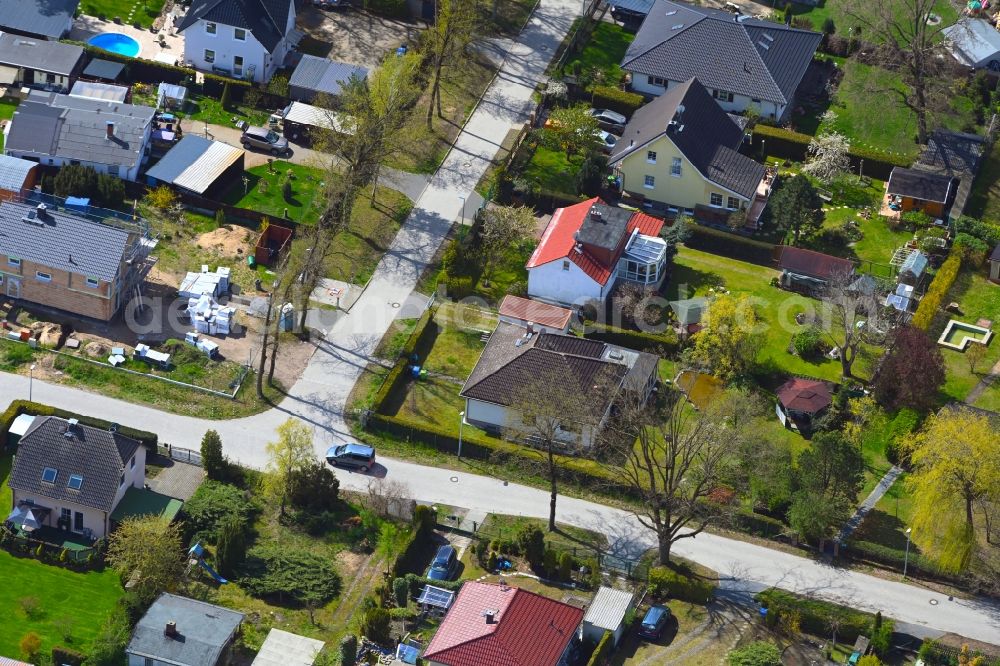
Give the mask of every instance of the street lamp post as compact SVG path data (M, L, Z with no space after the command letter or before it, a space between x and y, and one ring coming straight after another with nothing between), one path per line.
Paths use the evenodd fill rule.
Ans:
M907 575L908 559L908 554L910 542L910 537L912 528L908 528L905 530L906 538L907 538L906 545L904 560L904 564L903 577L905 581Z
M461 458L462 452L462 448L463 432L465 412L464 410L459 413L460 419L459 429L458 450L458 458Z
M33 384L33 372L36 367L36 364L31 364L29 370L29 402L33 401L32 400Z
M461 223L464 228L466 221L466 196L460 196L458 197L462 202Z

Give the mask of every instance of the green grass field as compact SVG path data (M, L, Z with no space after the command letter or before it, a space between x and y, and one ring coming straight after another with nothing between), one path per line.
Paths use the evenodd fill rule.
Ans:
M564 74L577 76L584 86L603 85L617 86L624 74L619 65L635 35L626 31L620 26L613 23L602 22L596 26L592 35L582 50L567 62L563 70Z
M537 184L541 189L556 192L571 194L576 194L576 175L583 161L582 154L570 157L563 151L550 149L540 144L523 172L524 179Z
M980 217L985 221L995 222L1000 221L1000 144L995 144L983 162L971 192L965 214L974 217Z
M153 20L159 16L165 0L83 0L79 7L80 13L91 16L103 17L110 21L117 17L124 23L131 25L137 21L142 28L149 28L152 24ZM133 12L130 19L129 13Z
M248 182L245 189L243 183L236 183L223 195L222 200L227 204L246 209L258 211L277 218L283 218L287 209L289 219L302 223L314 223L323 204L323 180L326 174L320 169L277 160L271 165L262 165L248 169L246 175ZM291 183L291 196L285 197L283 185L286 181Z
M190 99L185 106L185 111L189 119L214 124L230 127L234 125L233 121L234 117L247 122L252 125L262 126L268 121L269 111L247 107L243 105L236 105L229 109L223 108L219 99L200 95Z
M826 18L833 18L836 29L836 34L846 35L848 27L855 22L849 18L838 0L822 0L815 6L796 3L791 5L794 17L804 17L810 21L814 30L821 31ZM950 25L956 22L958 18L958 12L952 3L947 0L938 0L934 7L934 12L942 18L942 27ZM785 6L779 2L779 9L773 13L775 20L784 22L784 12L780 7Z
M7 98L3 98L0 102L0 120L7 120L11 119L18 105L18 101L16 99L12 101ZM4 133L0 133L0 151L2 151L4 146L5 137Z
M374 205L370 199L370 190L364 191L356 198L350 225L336 236L333 253L326 259L326 277L343 280L355 284L364 284L369 280L381 258L395 237L400 227L410 213L413 204L406 196L395 190L379 186L376 193Z
M1000 345L995 338L1000 329L1000 287L989 282L981 269L975 272L963 270L946 301L958 301L964 315L954 315L954 319L973 324L981 317L993 320L994 337L987 347L987 355L973 373L970 369L966 353L940 346L946 367L946 380L943 390L946 401L964 401L967 395L1000 359ZM994 382L974 404L985 409L1000 409L1000 382ZM943 328L931 330L932 337L936 341ZM950 317L943 320L944 326Z

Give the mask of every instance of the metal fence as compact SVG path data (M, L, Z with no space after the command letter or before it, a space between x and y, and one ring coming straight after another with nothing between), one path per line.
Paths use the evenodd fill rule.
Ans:
M198 451L177 447L167 444L167 453L170 458L177 461L199 466L203 466L201 455Z

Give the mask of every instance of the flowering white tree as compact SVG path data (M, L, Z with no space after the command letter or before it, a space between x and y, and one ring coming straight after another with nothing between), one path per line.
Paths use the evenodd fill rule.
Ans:
M831 183L835 177L849 168L849 158L850 142L845 136L837 132L828 132L813 138L808 147L809 157L802 171L814 176L824 183Z

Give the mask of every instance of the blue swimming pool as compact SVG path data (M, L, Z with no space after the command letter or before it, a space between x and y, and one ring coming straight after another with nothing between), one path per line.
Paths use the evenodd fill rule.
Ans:
M124 34L118 33L101 33L87 40L89 44L105 50L129 57L137 57L140 51L140 45L135 39Z

